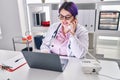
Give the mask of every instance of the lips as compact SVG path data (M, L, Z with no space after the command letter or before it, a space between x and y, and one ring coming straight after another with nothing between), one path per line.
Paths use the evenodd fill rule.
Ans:
M63 26L64 25L68 25L68 22L66 21L62 21Z

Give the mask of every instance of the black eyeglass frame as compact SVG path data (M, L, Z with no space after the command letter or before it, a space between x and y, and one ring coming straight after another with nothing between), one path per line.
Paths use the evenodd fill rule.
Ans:
M59 14L58 17L60 20L64 20L64 19L66 20L70 20L72 16L73 15L68 16L70 15L64 16L61 14Z

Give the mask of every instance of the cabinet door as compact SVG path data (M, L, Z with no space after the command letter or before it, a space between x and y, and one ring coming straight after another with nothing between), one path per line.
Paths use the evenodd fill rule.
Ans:
M96 16L95 18L96 12L95 10L89 10L88 13L90 13L89 16L89 22L88 27L89 25L89 30L90 32L94 32L95 30L95 24Z
M54 23L59 21L58 17L59 13L58 15L58 10L52 10L51 15L51 23Z
M85 26L88 31L90 32L94 32L95 26L95 10L79 10L78 13L78 21L81 25Z
M89 10L83 10L83 27L84 25L89 32L90 25L89 27L91 19L90 18L90 14L92 13L89 13Z
M79 24L85 26L84 23L84 10L78 10L78 18L77 16Z

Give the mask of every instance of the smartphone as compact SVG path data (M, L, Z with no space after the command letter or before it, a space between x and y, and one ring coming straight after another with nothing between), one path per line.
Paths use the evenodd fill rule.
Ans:
M68 29L71 30L71 25L70 26L69 24Z

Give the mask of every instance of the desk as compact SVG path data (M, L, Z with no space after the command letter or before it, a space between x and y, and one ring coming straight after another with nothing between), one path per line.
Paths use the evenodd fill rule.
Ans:
M58 72L46 70L38 69L30 69L28 65L27 64L23 66L17 70L13 72L7 72L1 75L6 75L6 73L9 73L10 74L9 78L11 79L9 80L113 80L115 79L111 79L107 77L103 76L102 75L105 75L113 77L118 78L120 79L120 71L117 63L113 61L110 61L100 60L101 63L100 64L102 67L101 71L99 72L101 75L97 75L93 74L84 74L82 71L81 64L81 60L79 59L73 58L69 58L69 62L66 68L65 68L64 72ZM0 50L0 55L4 53L16 53L16 51L13 52ZM7 55L2 56L5 57L7 57ZM18 54L22 52L17 52ZM13 56L15 56L14 54Z

